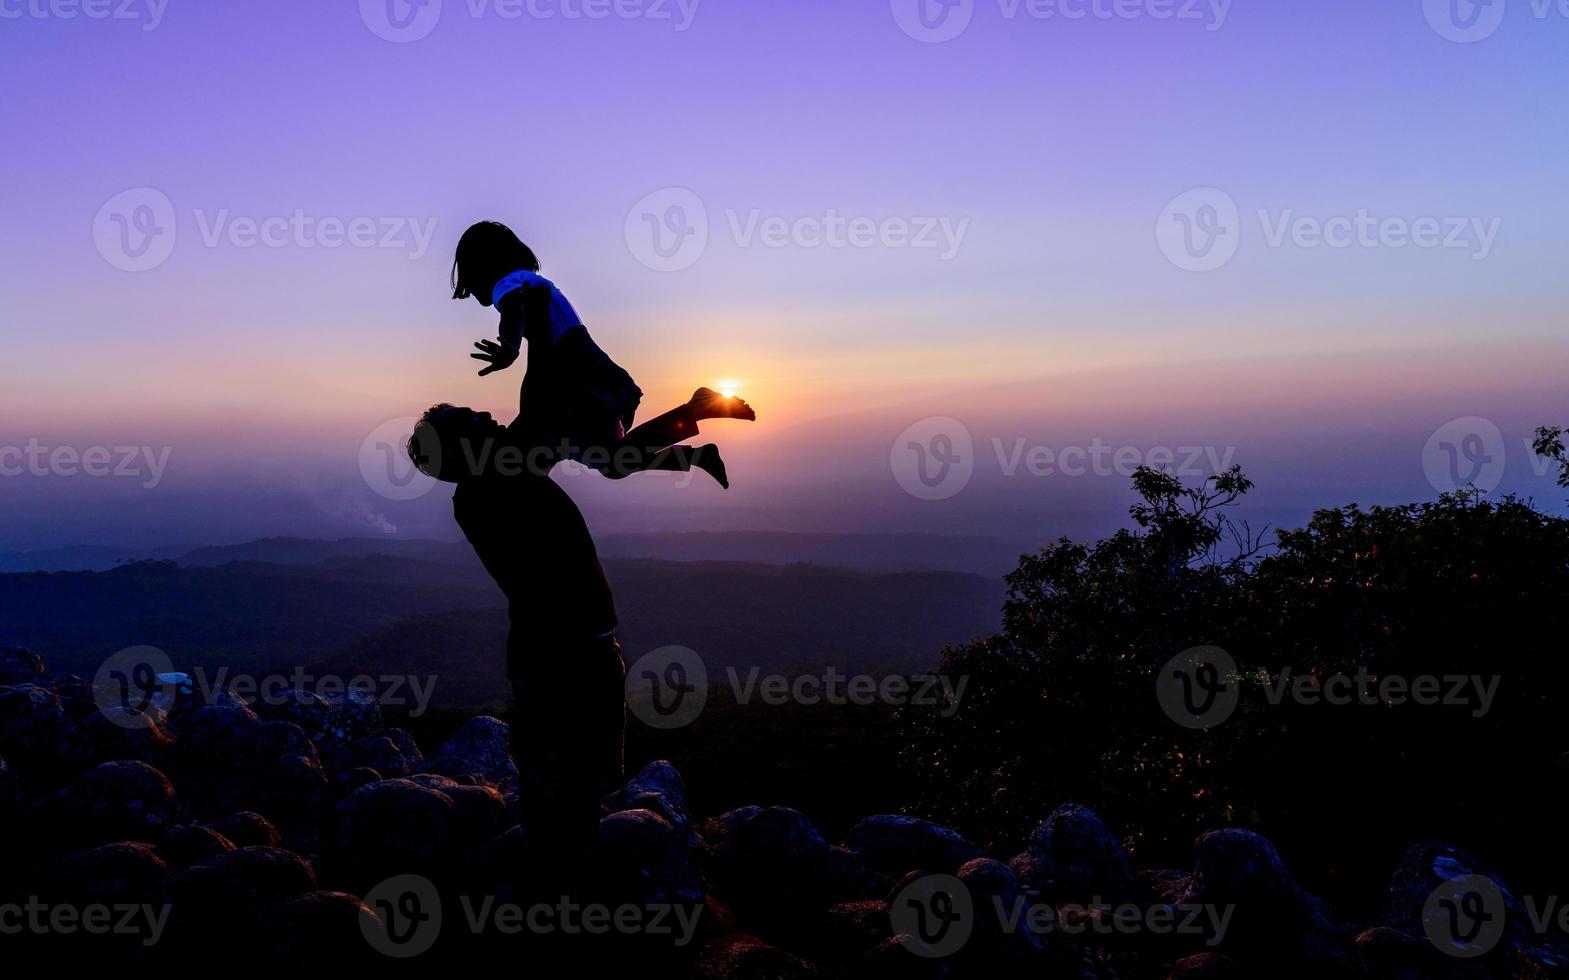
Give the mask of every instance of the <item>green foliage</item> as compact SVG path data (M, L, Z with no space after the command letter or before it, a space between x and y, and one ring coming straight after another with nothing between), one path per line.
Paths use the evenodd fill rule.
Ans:
M945 653L943 673L970 680L965 699L950 719L912 708L901 713L905 768L918 789L916 811L956 826L1004 853L1017 849L1032 825L1064 801L1088 803L1123 830L1145 861L1184 862L1198 831L1237 825L1268 833L1321 874L1339 878L1386 875L1402 847L1423 836L1445 836L1483 851L1541 827L1566 766L1566 669L1561 647L1569 621L1569 524L1509 497L1491 503L1472 491L1401 506L1320 510L1303 529L1278 532L1269 554L1227 512L1253 485L1235 468L1196 489L1145 469L1133 481L1144 501L1131 509L1135 526L1090 546L1062 540L1023 558L1011 576L1002 634ZM1265 692L1288 671L1322 677L1363 669L1373 677L1473 675L1498 678L1497 701L1482 718L1469 705L1270 703ZM1240 707L1228 721L1206 732L1182 728L1161 712L1155 697L1155 675L1176 653L1212 643L1235 657L1243 683Z

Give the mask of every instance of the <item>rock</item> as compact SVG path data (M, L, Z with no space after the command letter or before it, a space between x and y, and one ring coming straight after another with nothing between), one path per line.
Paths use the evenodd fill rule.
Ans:
M54 900L79 904L93 903L162 906L168 901L173 880L171 870L151 845L132 842L116 842L73 854L56 863L49 878Z
M606 798L604 803L608 813L639 809L648 810L659 814L682 833L690 833L690 819L685 785L680 773L670 762L654 761L646 765L640 773L619 790Z
M866 866L859 856L843 848L831 846L807 818L793 809L782 807L759 808L754 806L732 811L706 824L705 838L710 865L720 893L735 901L744 915L755 911L760 915L810 912L836 902L878 897L887 885Z
M60 737L68 724L60 698L47 688L34 684L24 684L0 689L0 752L37 764L53 759Z
M250 846L222 853L187 868L176 881L176 901L182 911L195 911L198 918L218 917L229 918L245 916L273 904L313 891L317 887L314 871L299 855L276 847Z
M265 765L282 756L304 756L314 760L319 758L317 749L302 727L295 723L279 720L271 720L260 723L249 736L248 754L258 763Z
M431 774L417 774L410 777L410 781L445 794L453 802L452 825L455 840L466 843L476 848L500 834L506 828L506 808L502 795L490 786L461 784L450 778Z
M865 818L853 827L845 841L846 846L859 853L869 866L876 870L897 875L913 870L951 873L967 862L983 856L980 848L951 829L916 817L883 815Z
M45 665L41 658L29 650L21 648L0 648L0 685L18 685L30 683L41 683L45 671Z
M231 772L238 765L250 760L252 740L261 723L251 710L241 705L213 704L197 708L177 726L177 751L183 767L197 773Z
M1458 895L1476 894L1481 912L1503 923L1502 932L1478 934L1474 945L1491 947L1469 962L1473 964L1510 964L1509 971L1522 976L1551 976L1554 969L1569 971L1569 943L1551 941L1531 929L1531 912L1497 873L1470 854L1454 846L1439 842L1425 842L1408 848L1392 878L1380 923L1419 943L1414 947L1399 943L1385 931L1371 931L1358 938L1358 946L1365 962L1388 961L1407 965L1424 963L1426 959L1418 950L1441 942L1446 953L1461 951L1444 920L1437 922L1438 940L1432 940L1423 918L1434 894L1443 886L1460 890ZM1468 887L1466 881L1475 881L1488 892Z
M1177 897L1177 904L1208 905L1235 910L1220 950L1243 960L1252 972L1260 964L1288 964L1290 968L1318 978L1353 975L1361 970L1350 933L1331 920L1323 903L1298 885L1269 840L1253 832L1236 828L1204 833L1197 841L1197 867L1186 888Z
M698 954L692 975L697 980L801 980L818 977L820 973L812 964L749 935L735 934L716 939L704 945Z
M331 776L328 782L328 793L333 799L341 800L362 786L382 781L383 777L381 773L371 767L358 767L338 772Z
M449 760L464 760L463 771L481 775L489 782L499 784L517 776L517 769L510 756L510 737L507 724L493 717L479 716L468 720L433 756L433 760L439 760L444 772L454 764Z
M1445 955L1424 935L1413 935L1387 926L1367 929L1356 938L1356 947L1361 960L1373 976L1397 978L1461 977L1463 964Z
M324 698L312 692L292 691L280 697L263 699L257 703L254 709L258 716L270 722L281 722L297 725L319 750L334 746L343 739L334 725L336 708Z
M701 905L704 900L704 889L693 862L687 834L677 829L661 815L648 810L628 810L610 814L601 820L596 858L612 904L629 903L637 905Z
M204 825L210 830L230 841L237 847L260 847L275 848L280 846L282 838L278 830L266 817L252 811L242 811L221 818Z
M314 814L327 793L328 782L319 760L307 755L285 755L279 757L262 771L269 810L285 817Z
M286 901L268 915L266 932L269 939L269 959L277 965L292 966L308 962L313 973L328 967L359 966L372 969L385 966L386 960L365 941L361 926L364 920L378 920L378 916L356 896L340 891L312 891Z
M236 845L221 834L211 828L197 825L182 825L171 828L157 848L157 854L171 869L177 872L213 857L236 849Z
M825 911L820 928L807 937L813 941L812 950L819 959L836 962L853 962L864 957L892 935L891 923L888 904L880 898L833 904Z
M369 767L376 770L386 778L400 778L409 776L420 761L419 750L410 743L402 744L385 733L341 745L329 752L327 763L334 770ZM405 753L407 748L412 750L412 756Z
M58 755L63 766L78 771L106 761L136 760L156 766L165 764L171 740L153 716L123 708L112 708L87 715L70 727L62 736Z
M158 842L175 822L176 807L174 787L163 773L144 763L135 761L105 762L85 772L58 794L55 802L60 821L56 830L77 846L122 841Z
M1222 954L1202 953L1181 958L1176 962L1172 971L1169 975L1169 980L1242 980L1246 975L1236 961Z
M421 873L433 877L443 870L452 849L453 800L445 794L405 779L391 779L361 787L343 800L336 808L332 852L334 861L341 864L345 876L356 883L356 887L369 886L399 873Z
M1119 841L1091 809L1074 804L1067 804L1056 809L1032 831L1027 850L1010 863L1025 885L1035 890L1048 902L1088 903L1099 900L1115 904L1145 900L1147 895Z
M379 705L374 694L363 689L323 694L320 699L329 707L329 713L320 735L312 734L313 741L324 749L345 742L351 742L382 732L384 724Z

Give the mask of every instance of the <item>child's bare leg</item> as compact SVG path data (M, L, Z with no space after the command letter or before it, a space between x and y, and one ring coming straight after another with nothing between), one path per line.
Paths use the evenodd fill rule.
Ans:
M623 478L633 472L687 472L693 469L699 469L709 474L725 489L729 488L727 470L717 447L711 444L696 447L681 445L668 447L655 453L637 454L635 461L623 460L621 465L607 468L602 472L613 479Z

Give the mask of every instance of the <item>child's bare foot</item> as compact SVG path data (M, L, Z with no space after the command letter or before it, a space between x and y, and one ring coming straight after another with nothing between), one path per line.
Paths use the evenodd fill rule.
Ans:
M726 467L717 446L711 444L697 447L692 454L692 465L711 475L724 489L729 489L729 485Z
M688 404L693 413L693 417L698 420L717 418L731 418L752 421L756 421L756 413L744 400L737 396L728 396L703 386L695 392Z

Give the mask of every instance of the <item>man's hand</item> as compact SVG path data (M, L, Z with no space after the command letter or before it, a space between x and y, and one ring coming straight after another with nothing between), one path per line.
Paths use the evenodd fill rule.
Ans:
M495 341L481 340L474 344L479 352L470 354L472 358L484 361L489 365L478 372L479 376L483 377L497 371L503 370L511 366L519 356L519 351Z

